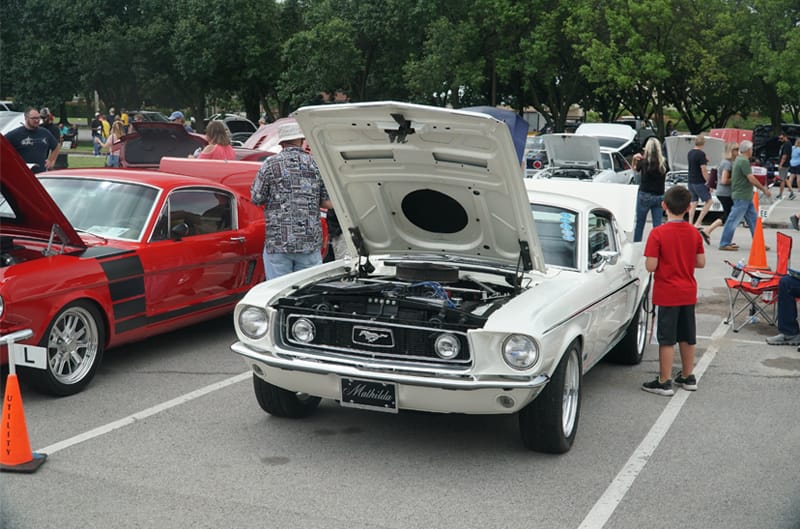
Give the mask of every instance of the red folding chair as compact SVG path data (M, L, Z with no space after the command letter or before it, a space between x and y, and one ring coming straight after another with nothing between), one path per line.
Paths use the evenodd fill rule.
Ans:
M792 248L792 237L781 232L777 232L777 263L774 271L756 269L745 267L741 269L729 261L724 261L732 268L731 277L725 278L729 299L729 314L724 323L732 325L734 332L738 332L744 325L757 321L759 316L770 325L776 325L777 319L777 295L778 285L781 277L787 274ZM747 309L747 317L737 326L736 319Z

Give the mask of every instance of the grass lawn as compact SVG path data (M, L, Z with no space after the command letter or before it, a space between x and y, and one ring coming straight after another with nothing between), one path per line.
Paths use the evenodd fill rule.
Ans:
M90 168L105 167L105 155L95 157L91 155L68 155L68 166L70 169L75 168Z

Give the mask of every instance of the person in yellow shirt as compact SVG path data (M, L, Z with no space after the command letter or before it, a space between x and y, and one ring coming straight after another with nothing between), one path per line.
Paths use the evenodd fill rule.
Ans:
M125 134L127 134L129 129L129 113L128 115L126 108L122 108L120 116L120 120L122 121Z

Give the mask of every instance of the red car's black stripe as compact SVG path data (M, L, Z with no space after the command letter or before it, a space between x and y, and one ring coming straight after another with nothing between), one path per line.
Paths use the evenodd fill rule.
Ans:
M114 323L115 328L118 333L121 326L130 330L146 325L146 304L143 267L138 255L134 252L131 251L97 258L108 280L109 293L112 303Z

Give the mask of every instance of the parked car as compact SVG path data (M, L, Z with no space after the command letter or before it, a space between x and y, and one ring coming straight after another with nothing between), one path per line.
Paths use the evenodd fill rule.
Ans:
M121 166L127 168L157 168L164 157L187 157L197 153L209 143L203 134L187 132L181 123L154 121L145 121L137 125L131 132L120 139L120 148ZM270 153L258 150L239 147L233 147L239 161L263 161Z
M637 132L628 125L619 123L583 123L576 130L574 134L594 137L598 139L600 147L610 149L618 152L626 157L630 157L635 153L640 151L643 145L637 142Z
M525 164L525 176L529 178L533 177L537 172L545 168L548 164L547 152L544 145L543 135L527 136L524 156Z
M20 112L20 113L24 112L24 106L9 100L2 100L0 103L0 112L10 111L11 112Z
M534 178L561 179L566 179L599 182L631 184L635 183L635 172L620 153L612 149L601 148L598 139L592 136L572 134L547 134L541 136L547 155L548 165L542 169L534 172L526 170L526 176L530 175Z
M614 121L614 123L627 125L633 129L636 134L634 142L633 152L639 152L644 146L647 140L651 137L657 137L657 130L654 122L650 119L642 119L631 116L623 116Z
M263 280L264 219L262 211L249 202L249 184L260 164L206 160L173 159L173 165L186 164L193 177L164 172L118 169L75 169L42 173L37 180L4 137L0 137L0 319L0 335L32 328L33 337L23 343L45 349L48 369L19 368L21 377L44 392L64 397L82 391L94 377L106 349L227 314L248 289ZM2 349L0 360L7 363L8 350Z
M138 114L142 115L145 122L164 122L168 123L170 122L167 116L159 111L143 110L129 110L128 113L130 122L134 122L134 117Z
M324 397L346 406L393 413L403 410L474 414L518 414L522 443L531 449L560 454L570 449L577 433L584 373L606 356L631 365L641 361L649 313L649 274L645 271L641 243L632 243L636 187L519 178L519 161L507 126L489 115L402 103L385 102L306 107L295 112L316 157L353 256L271 280L254 287L236 307L234 319L238 341L231 347L252 368L255 397L262 409L274 416L300 418L312 414Z
M774 132L772 126L767 124L756 126L753 130L752 140L754 144L753 155L760 165L767 167L777 167L780 144L779 138ZM789 140L793 143L800 135L800 124L794 123L782 123L780 127L786 133Z
M0 113L0 134L6 135L11 131L19 127L24 125L24 112L4 111Z
M206 127L211 120L218 120L223 121L230 134L231 141L244 143L258 128L253 122L248 119L235 114L223 113L218 113L204 119L204 124Z
M665 138L665 146L667 154L668 171L666 177L666 188L676 185L688 186L688 152L694 148L695 135L678 135ZM709 160L708 170L716 169L723 159L725 141L721 138L706 136L703 150ZM720 215L724 212L722 205L712 192L712 205L709 211L709 215ZM699 199L696 209L701 210L705 203Z

